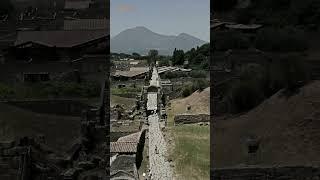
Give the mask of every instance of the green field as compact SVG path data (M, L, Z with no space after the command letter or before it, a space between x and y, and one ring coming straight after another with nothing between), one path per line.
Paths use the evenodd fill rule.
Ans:
M175 165L175 175L177 179L182 179L189 180L187 179L197 180L210 179L210 126L201 126L197 124L182 125L178 126L173 126L174 108L168 111L168 132L173 138L174 143L171 147L169 156L173 161Z

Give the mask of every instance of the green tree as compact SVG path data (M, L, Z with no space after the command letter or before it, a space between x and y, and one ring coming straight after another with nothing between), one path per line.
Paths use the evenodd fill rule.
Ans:
M162 58L159 62L159 66L170 66L170 60L166 57L167 58Z
M153 64L155 64L158 54L158 51L154 49L151 49L148 54L149 55L148 62L149 66Z
M182 50L177 50L176 47L173 53L172 62L173 65L183 65L185 59L184 55L184 51Z
M142 56L139 54L134 52L133 54L132 52L132 56L134 59L138 59Z

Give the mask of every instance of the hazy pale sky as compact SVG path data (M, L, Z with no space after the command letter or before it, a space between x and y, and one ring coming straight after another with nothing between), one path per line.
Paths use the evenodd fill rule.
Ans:
M157 33L167 35L177 35L181 33L187 33L203 40L209 42L210 38L210 0L110 0L110 11L111 15L110 19L111 31L111 37L113 37L125 29L132 28L139 26L143 26Z

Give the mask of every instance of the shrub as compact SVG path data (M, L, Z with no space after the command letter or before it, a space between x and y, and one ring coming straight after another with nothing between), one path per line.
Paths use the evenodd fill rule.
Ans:
M188 73L186 72L169 72L171 71L164 73L163 77L166 79L170 79L184 77L188 77Z
M203 79L199 79L199 80L192 82L192 84L189 84L185 86L182 90L182 96L185 97L189 96L190 95L194 92L198 90L201 91L208 87L209 87L209 82L207 80Z
M199 71L191 71L190 73L190 77L195 78L206 78L208 73L207 72L202 70L197 70Z
M204 79L200 79L200 80L195 81L193 84L192 88L193 92L199 90L201 91L209 86L209 82L208 81Z
M158 65L161 66L170 66L170 60L168 59L163 59L161 60L160 60Z
M184 87L182 91L182 96L185 97L186 97L192 94L193 93L192 88L193 87L189 85L185 87Z

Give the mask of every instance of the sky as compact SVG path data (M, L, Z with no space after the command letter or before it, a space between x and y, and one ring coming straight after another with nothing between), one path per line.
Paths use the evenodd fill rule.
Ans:
M111 31L111 37L113 37L122 31L131 28L139 26L143 26L157 33L167 35L177 35L181 33L186 33L205 41L209 42L210 38L210 0L110 0L110 11L111 15L110 19Z

